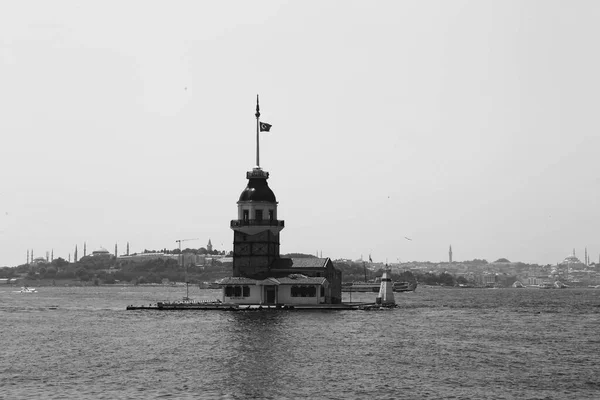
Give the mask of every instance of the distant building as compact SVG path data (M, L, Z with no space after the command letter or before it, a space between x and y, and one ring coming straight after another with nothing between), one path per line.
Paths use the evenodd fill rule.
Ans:
M560 263L558 265L559 268L567 271L568 272L572 272L578 270L584 270L586 267L585 263L581 262L575 255L575 250L573 250L573 253L569 255Z
M107 258L111 257L111 253L106 249L102 247L100 247L100 248L92 252L91 256L93 257L100 258Z
M37 257L33 259L30 264L35 265L45 264L48 262L46 258L44 257Z
M141 254L136 254L121 256L118 257L117 260L119 263L126 262L134 262L132 263L143 262L155 259L162 259L167 260L171 259L178 260L178 254L152 253L139 253Z

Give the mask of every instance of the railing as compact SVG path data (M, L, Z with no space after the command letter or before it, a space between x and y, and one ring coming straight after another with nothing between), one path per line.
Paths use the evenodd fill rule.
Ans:
M231 220L231 228L239 227L252 226L269 226L284 227L284 220L264 220L250 219L248 220Z
M261 178L268 179L269 177L269 173L259 168L255 168L251 171L248 171L247 174L247 179L254 178Z

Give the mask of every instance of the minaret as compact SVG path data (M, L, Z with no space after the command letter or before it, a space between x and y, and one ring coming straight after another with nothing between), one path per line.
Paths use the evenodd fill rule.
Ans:
M54 259L53 252L53 248L51 251L51 263Z
M452 257L452 248L450 244L449 249L449 263L452 263L453 262Z
M46 251L46 262L50 261L49 260L49 253L50 252Z
M69 253L68 256L68 262L71 263L71 253Z
M30 263L29 256L29 249L27 249L27 262L25 263L29 264Z
M260 113L257 95L256 117L257 121L257 144L256 167L246 173L246 177L248 181L247 185L241 194L237 203L238 207L238 218L231 221L230 226L234 232L233 277L245 277L257 279L263 279L269 276L271 269L280 258L280 243L279 238L280 232L284 227L284 220L277 220L277 201L275 195L268 185L269 173L261 169L259 154L259 132L270 129L270 125L259 122Z
M75 262L76 263L78 259L78 255L77 244L75 247L74 254L74 258L73 262Z
M127 242L126 255L129 256L129 242Z
M116 259L118 257L117 250L117 244L115 244L115 249L114 254Z
M84 242L84 250L83 248L84 253L83 256L86 257L87 253L86 255L87 251L86 246L86 242Z

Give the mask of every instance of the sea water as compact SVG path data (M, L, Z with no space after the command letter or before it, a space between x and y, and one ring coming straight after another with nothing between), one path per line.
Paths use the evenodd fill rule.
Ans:
M40 287L38 293L20 294L17 287L0 287L0 398L146 399L150 398L265 399L515 399L600 399L600 290L588 289L541 290L531 289L445 289L419 288L413 293L395 293L399 308L379 311L125 311L126 306L180 299L186 293L182 287ZM190 288L190 297L209 301L219 297L219 291ZM375 293L352 293L352 301L374 301Z

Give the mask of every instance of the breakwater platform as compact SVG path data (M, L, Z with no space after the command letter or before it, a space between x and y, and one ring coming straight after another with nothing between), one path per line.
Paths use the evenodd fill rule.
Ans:
M298 311L305 310L319 310L323 311L344 310L372 310L383 309L392 307L375 303L369 303L359 302L335 304L308 304L304 305L298 304L279 304L275 305L253 304L242 304L226 303L218 301L203 301L183 300L181 301L171 301L159 302L147 305L128 305L125 310L148 310L171 311L211 310L224 311L258 311L281 310L294 310Z

